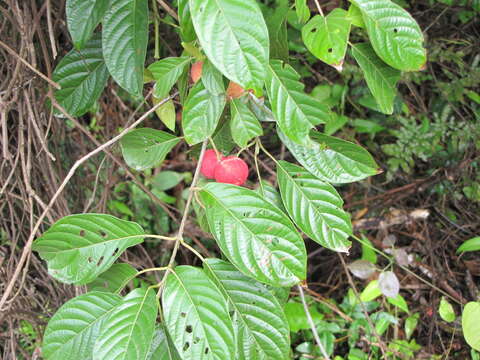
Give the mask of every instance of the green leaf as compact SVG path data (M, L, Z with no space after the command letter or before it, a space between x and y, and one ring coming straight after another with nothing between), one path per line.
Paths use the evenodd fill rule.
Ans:
M164 327L160 325L156 330L149 353L146 359L150 360L181 360L180 356L177 351L170 337L166 331L165 331Z
M280 60L272 60L270 65L267 69L267 76L265 82L268 96L272 105L272 111L281 130L293 141L297 143L306 145L310 143L309 132L312 127L321 123L325 123L329 121L331 115L330 110L312 97L304 92L304 86L300 81L300 76L290 65L282 63Z
M209 183L200 190L200 197L205 207L208 221L211 230L224 255L243 273L256 279L261 282L275 286L291 286L306 278L306 252L304 242L287 216L252 190L233 185L220 183Z
M229 315L227 303L222 294L215 285L201 269L189 266L177 266L174 273L169 273L162 295L162 303L166 326L178 351L184 360L229 359L235 359L235 343L233 325Z
M408 304L407 303L403 297L399 294L395 297L387 297L387 301L391 304L397 307L407 313L409 312Z
M480 351L480 302L469 302L464 308L462 315L462 326L463 334L467 343L475 350Z
M307 4L307 0L295 0L295 8L297 16L298 19L300 23L304 24L305 23L309 20L310 16L310 10Z
M162 122L169 130L174 131L176 123L176 113L174 104L173 100L169 100L155 110L155 112ZM153 95L152 101L155 106L163 100L157 98Z
M182 125L185 138L190 145L194 145L203 141L212 135L216 128L221 115L225 106L225 95L212 95L205 87L202 81L198 81L190 91L185 103L182 115Z
M143 239L144 231L139 225L133 222L122 220L106 214L77 214L64 217L53 225L39 238L33 243L33 250L38 252L41 258L47 262L50 275L56 279L65 283L81 285L91 282L100 274L109 269L118 257L129 247L141 243Z
M95 103L100 96L106 84L109 75L103 59L101 39L98 33L85 45L84 50L72 50L62 59L53 72L52 79L60 85L61 89L55 91L55 98L60 105L72 116L80 116L86 113Z
M480 250L480 237L475 237L468 240L467 240L458 248L456 252L458 253L465 252L476 251Z
M350 4L348 11L348 17L352 24L353 25L361 28L365 28L365 23L364 23L362 14L359 8L353 4Z
M138 288L129 293L114 310L105 322L102 327L101 333L95 344L93 355L93 360L119 360L142 359L146 358L153 339L158 308L154 289Z
M363 148L357 145L338 138L325 135L315 131L310 132L310 136L314 140L311 147L304 146L297 144L292 141L280 131L278 131L280 138L290 151L297 161L311 173L321 180L332 183L347 183L357 181L378 173L378 166L370 154Z
M289 298L290 292L290 288L288 287L275 287L268 285L267 286L268 289L277 300L283 309L284 306L287 302Z
M450 323L454 321L456 317L455 312L452 305L442 296L440 303L439 310L438 309L441 318L445 321Z
M374 252L374 247L370 240L366 237L362 235L361 247L362 245L362 255L361 259L366 260L372 263L372 264L376 264L377 262L377 256L375 250Z
M252 0L190 0L189 2L194 26L200 43L207 57L222 74L245 89L253 89L257 91L262 88L269 57L269 42L267 26L256 1Z
M287 16L290 9L287 1L284 1L276 5L278 5L273 12L273 14L269 14L266 19L270 41L270 59L279 59L284 61L288 61L289 55L289 49L287 27Z
M163 171L154 176L152 180L152 184L156 190L163 191L171 189L177 185L185 178L184 174L173 171L167 171Z
M232 137L236 144L238 144L241 148L245 148L250 140L255 137L263 135L263 130L259 122L253 113L241 99L233 99L230 103L231 117L230 125Z
M128 280L134 276L138 272L135 268L128 264L124 263L120 263L114 264L108 270L101 274L92 282L88 284L88 291L97 291L110 292L114 293L119 292Z
M49 360L80 359L88 360L92 359L92 353L95 342L100 332L101 327L110 314L121 301L121 297L117 295L103 292L94 291L74 298L68 301L59 308L49 321L44 334L42 349L42 355L44 359Z
M424 38L421 30L416 21L412 18L410 14L400 6L389 0L378 0L374 1L366 0L349 0L359 8L362 14L371 43L377 54L384 62L396 69L404 71L416 71L421 69L425 66L426 60L426 51L423 45Z
M369 89L374 97L381 111L386 114L392 114L394 101L396 94L396 85L401 76L401 72L384 63L376 54L373 48L367 43L363 43L352 45L352 54L362 70Z
M375 300L377 298L382 295L382 293L379 287L379 285L378 280L372 280L362 292L360 295L360 300L363 302L367 302Z
M284 161L277 162L277 177L283 202L290 216L298 227L313 240L325 247L338 252L347 252L351 246L351 242L347 239L353 232L349 214L342 209L343 203L342 199L333 186L320 180L301 167Z
M276 188L272 186L269 182L262 180L261 181L261 186L257 187L255 191L268 202L270 203L282 211L286 212L280 195Z
M213 95L218 95L225 94L225 88L222 75L214 66L209 60L205 60L202 67L202 71L201 80L205 88Z
M285 314L288 320L289 326L291 332L296 333L301 330L310 329L310 325L306 314L303 305L300 303L292 302L288 302L284 308ZM317 324L322 320L324 316L318 312L318 310L314 307L309 307L310 313L315 324Z
M167 97L170 91L185 70L185 68L191 61L191 57L167 57L151 64L148 69L152 74L155 81L154 96L160 99Z
M338 71L342 70L343 63L346 52L348 39L350 34L351 22L346 11L340 8L336 8L325 17L320 15L313 17L302 29L302 38L306 46L311 53L324 62L335 67Z
M141 96L143 87L143 75L148 39L148 0L111 0L109 9L104 18L102 31L103 37L102 41L103 45L103 50L106 64L111 75L120 86L132 95Z
M191 17L189 2L188 0L178 0L178 13L180 28L180 33L182 41L188 43L194 41L196 37L195 31Z
M405 326L405 336L407 340L410 339L410 338L417 326L419 317L419 313L416 313L412 315L405 319L405 323L404 328Z
M345 124L349 121L349 118L345 116L333 113L332 116L331 121L327 122L324 129L324 133L327 135L332 135L342 128L343 128Z
M77 49L83 48L84 46L91 37L95 29L100 22L108 8L110 0L67 0L65 9L67 25L74 44Z
M218 259L208 259L204 265L205 271L221 290L234 312L234 326L236 331L238 359L249 359L288 359L290 347L289 329L287 320L279 303L265 286L237 271L233 265Z
M181 139L163 131L147 128L141 128L130 131L121 140L122 153L127 165L139 171L148 169L157 166L162 163L166 156L170 151Z

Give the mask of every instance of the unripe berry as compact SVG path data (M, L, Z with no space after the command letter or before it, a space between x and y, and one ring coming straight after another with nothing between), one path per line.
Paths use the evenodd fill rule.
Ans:
M202 164L200 171L202 175L209 179L214 179L215 169L219 162L219 160L216 153L214 149L210 149L205 151Z
M193 64L191 67L190 75L193 83L195 83L201 78L202 74L203 63L202 61L198 61L194 63Z
M226 93L227 93L227 98L229 99L233 99L241 97L245 92L245 90L238 84L234 82L230 81L229 85L228 85Z
M248 166L245 161L235 156L228 156L219 162L215 169L215 179L217 182L226 183L237 185L243 185L246 181L249 171Z

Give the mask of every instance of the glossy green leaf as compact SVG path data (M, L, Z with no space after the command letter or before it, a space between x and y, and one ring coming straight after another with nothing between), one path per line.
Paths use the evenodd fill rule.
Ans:
M297 333L298 331L310 329L310 325L304 308L301 303L293 302L288 302L284 308L285 314L288 320L289 325L291 332ZM316 325L324 318L324 315L318 312L318 310L314 307L310 307L309 310L313 320Z
M290 292L290 287L275 287L268 285L267 286L268 289L277 300L283 309L289 298Z
M247 360L275 359L288 359L290 344L288 323L279 303L264 285L244 275L229 263L218 259L208 259L204 266L207 274L217 285L224 295L234 313L233 317L236 333L238 358Z
M201 80L204 86L210 93L214 95L218 95L225 94L225 88L222 75L214 66L209 60L205 60L202 67L202 71Z
M60 85L61 89L55 91L55 98L60 105L72 116L80 116L84 114L93 106L100 96L108 80L108 71L105 65L102 52L102 46L100 36L97 34L88 42L82 50L72 50L60 61L53 72L52 79Z
M405 299L399 294L395 297L387 297L387 301L391 304L402 310L407 313L409 312L408 304L407 303Z
M480 351L480 302L470 302L463 308L462 319L462 328L464 337L467 343L475 350Z
M293 141L297 143L306 145L310 143L309 132L312 127L321 123L326 123L330 118L330 110L312 97L304 92L304 86L300 81L300 76L290 65L282 63L280 60L272 60L267 69L267 76L265 82L268 96L272 106L272 111L281 130Z
M136 223L119 219L105 214L77 214L64 217L53 225L40 237L33 243L33 250L38 252L41 258L47 262L50 275L56 279L65 283L81 285L91 282L100 274L109 269L114 262L128 247L133 246L142 242L144 233L143 229Z
M353 4L350 4L348 11L348 17L352 24L353 25L361 28L365 28L365 24L364 22L362 13L358 7Z
M195 31L191 17L190 11L189 0L178 0L178 13L180 28L180 33L182 41L188 43L194 41L196 37Z
M156 319L158 310L157 301L154 289L137 288L124 297L118 306L113 310L108 318L103 325L100 335L95 344L93 355L93 360L118 360L145 359L147 355L154 337Z
M263 199L269 202L276 207L284 212L286 212L280 195L276 188L273 187L269 182L262 180L261 181L259 185L255 190Z
M156 329L149 352L146 358L148 360L182 360L172 341L168 333L167 333L162 325L160 325Z
M347 239L353 232L349 214L342 209L343 203L342 199L333 186L320 180L301 167L284 161L277 162L277 177L283 202L290 216L298 227L313 240L325 247L338 252L347 252L351 246L351 242Z
M263 86L263 81L265 77L265 69L268 63L269 55L269 42L267 26L256 0L190 0L189 2L194 26L200 43L207 57L224 76L238 84L245 89L260 90Z
M310 132L310 136L314 140L311 147L303 146L295 143L279 131L279 135L282 141L287 147L299 163L311 173L321 180L332 183L347 183L357 181L378 173L378 166L371 155L363 148L357 145L338 138L325 135L315 131Z
M307 4L307 0L295 0L295 8L297 16L298 19L301 24L306 23L310 18L310 10Z
M148 39L148 0L110 0L110 7L103 20L102 37L103 50L106 64L111 75L120 86L133 95L141 96L143 87L143 75Z
M475 237L468 240L467 240L457 249L457 253L475 251L479 251L480 249L480 237Z
M163 131L148 128L142 128L129 131L121 140L122 154L127 164L134 169L139 171L151 168L157 166L162 163L166 156L170 151L181 139Z
M273 14L269 14L266 18L270 41L270 59L279 59L283 61L288 61L289 57L289 49L287 27L287 18L290 8L287 1L284 1L277 3L277 7L274 9Z
M234 99L230 102L231 118L230 125L232 137L236 144L242 148L246 147L249 142L252 138L263 135L263 130L259 122L253 113L241 99Z
M83 48L84 46L91 37L95 29L100 22L108 8L110 0L67 0L65 7L67 25L74 44L77 49Z
M162 122L169 130L174 131L176 123L176 115L175 106L173 100L169 100L155 110L156 114ZM152 97L152 101L155 106L162 101L164 101L155 97Z
M352 54L362 70L369 89L374 97L381 111L386 114L393 114L393 109L394 101L396 94L396 86L401 76L400 71L389 66L380 59L376 54L373 48L367 43L358 44L352 45Z
M216 128L221 115L225 106L225 95L212 95L205 87L202 81L198 81L190 91L185 103L182 115L182 125L185 138L190 145L194 145L203 141L212 135Z
M424 38L421 30L417 23L408 12L400 6L389 0L349 0L359 8L362 14L370 41L378 56L386 63L394 68L404 71L416 71L421 69L425 66L426 60L426 51L423 45Z
M454 321L456 317L455 312L452 305L444 298L446 297L442 297L440 302L439 309L439 314L442 319L447 322L452 322Z
M167 97L170 91L185 70L185 68L191 61L191 57L167 57L151 64L148 68L152 75L155 81L154 96L160 99Z
M252 190L233 185L220 183L209 183L200 190L200 197L205 208L208 221L211 230L224 255L243 273L256 279L261 282L275 286L291 286L306 278L306 252L304 242L287 216Z
M366 287L362 292L360 295L360 300L363 302L367 302L375 300L377 298L382 295L382 293L379 287L379 285L378 280L372 280Z
M340 8L336 8L325 17L320 15L314 16L302 29L302 39L309 51L319 59L341 71L344 59L346 53L347 45L351 27L351 22L346 11Z
M88 284L88 291L96 291L113 292L111 293L119 292L128 280L134 276L137 272L137 270L129 264L123 263L119 263L117 264L113 264L108 270L101 274L92 282Z
M405 319L405 324L404 326L405 330L405 336L407 340L411 337L417 326L419 318L419 313L416 313L412 315Z
M99 335L101 327L110 314L121 301L121 297L117 295L108 293L94 291L74 298L68 301L59 308L49 321L44 334L42 349L42 355L44 359L49 360L79 359L92 360L92 351L96 340Z
M166 327L177 349L183 360L235 359L235 343L233 325L228 310L227 302L218 288L201 269L189 266L177 266L174 273L169 273L162 295L162 304Z

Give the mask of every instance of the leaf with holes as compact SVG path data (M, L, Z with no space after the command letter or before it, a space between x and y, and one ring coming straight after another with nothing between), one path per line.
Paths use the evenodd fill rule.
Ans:
M233 311L234 327L236 332L238 359L259 359L288 359L290 346L289 329L287 320L279 303L264 285L244 275L229 263L218 259L208 259L204 264L205 272L215 283L224 295Z
M109 269L114 262L128 247L133 246L142 242L144 235L143 229L136 223L119 219L105 214L78 214L64 217L53 225L39 238L33 243L33 250L38 252L41 258L47 262L50 275L56 279L65 283L81 285L91 282L100 274Z
M409 13L400 6L389 0L349 0L359 8L362 14L370 41L378 56L389 65L399 70L406 71L416 71L421 69L425 66L426 60L426 51L423 45L424 38L421 30L419 26Z
M381 111L386 114L392 114L394 101L396 94L396 85L402 75L400 71L389 66L380 59L376 54L373 48L367 43L358 44L352 45L352 54L362 70L369 89L374 97Z
M161 99L167 97L170 91L185 70L186 66L191 62L191 57L168 57L152 63L148 68L152 75L155 81L154 96Z
M74 44L77 49L82 49L87 42L91 37L95 29L100 22L108 8L110 0L67 0L65 8L67 25Z
M206 213L210 229L223 253L241 272L261 282L275 286L291 286L305 279L306 273L306 252L304 242L287 216L280 210L268 202L255 192L245 188L233 185L220 183L209 183L200 190L200 197L206 209Z
M146 358L148 360L181 360L181 359L169 335L164 328L162 324L156 329L149 352Z
M342 209L343 203L342 199L333 186L320 180L301 167L284 161L277 162L277 177L283 202L289 214L299 228L313 240L325 247L337 252L347 252L351 246L351 242L347 238L352 234L352 226L349 214Z
M139 288L134 290L124 297L118 305L111 313L102 326L101 332L95 344L93 352L93 360L116 360L145 359L152 343L155 330L155 326L158 308L156 296L154 290L149 288Z
M272 105L272 111L281 130L293 141L297 143L306 145L310 143L309 132L312 127L319 124L328 122L331 116L330 109L309 95L304 92L304 86L300 81L300 76L290 65L285 64L278 60L272 60L267 69L267 76L265 82L268 96Z
M309 51L318 58L324 62L335 67L338 71L342 70L343 63L346 52L351 26L351 22L346 11L340 8L336 8L325 17L320 15L313 17L302 29L302 39Z
M72 50L60 61L53 72L52 79L60 85L61 89L55 91L55 100L72 116L80 116L86 113L93 106L100 96L108 80L108 71L105 65L102 52L102 47L100 35L96 34L85 46L83 50Z
M181 139L163 131L147 128L142 128L129 131L121 140L122 153L125 160L128 165L138 171L145 170L157 166L162 163L166 156L170 151Z
M293 142L279 130L279 135L282 141L287 147L299 163L311 173L321 180L331 183L347 183L357 181L379 173L378 166L371 155L363 148L357 145L338 138L325 135L315 131L311 131L310 135L313 140L311 147L302 146Z
M96 340L99 335L101 327L110 314L121 301L121 297L117 295L108 293L93 291L74 298L68 301L59 308L49 321L44 334L42 349L42 357L48 360L81 359L92 359L92 351Z
M230 125L232 137L236 144L243 148L245 148L250 140L255 137L263 135L263 130L259 122L255 116L245 103L240 99L234 99L230 102L231 118Z
M106 64L110 73L117 83L124 89L133 95L140 96L143 88L143 75L148 39L148 0L110 0L110 7L105 16L103 21L102 36L103 50Z
M225 95L212 95L205 87L202 81L198 81L191 90L185 102L182 117L182 125L185 138L190 145L194 145L203 141L212 135L216 128L221 115L225 106Z
M202 269L189 266L177 266L173 272L168 275L162 295L162 306L167 329L179 353L184 360L229 359L235 359L235 343L233 327L228 311L227 303L222 294Z
M207 57L223 75L243 88L258 91L262 88L269 57L269 42L267 26L256 0L189 0L190 9L194 26L200 43Z
M88 284L88 291L98 291L111 292L113 293L118 292L125 286L127 281L137 274L137 270L129 264L125 263L119 263L117 264L113 264L108 270L101 274L92 282Z

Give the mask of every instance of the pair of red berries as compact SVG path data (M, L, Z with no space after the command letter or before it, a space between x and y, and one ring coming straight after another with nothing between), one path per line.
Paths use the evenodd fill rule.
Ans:
M240 186L244 184L248 176L249 169L245 161L235 156L230 156L218 158L215 150L211 149L205 151L200 173L209 179L214 179L218 182L223 183L227 183Z

